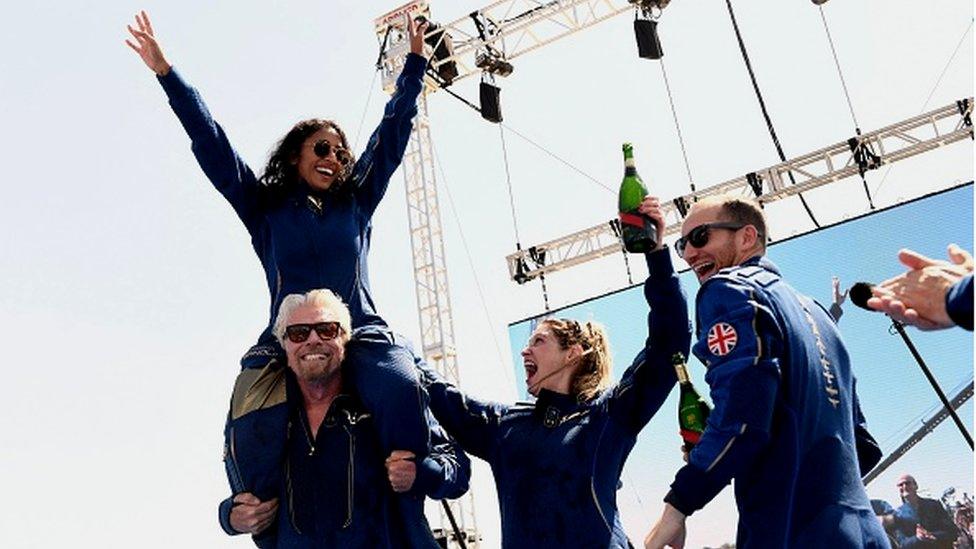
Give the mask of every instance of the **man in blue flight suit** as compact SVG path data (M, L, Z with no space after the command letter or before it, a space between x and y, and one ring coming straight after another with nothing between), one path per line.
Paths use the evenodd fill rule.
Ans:
M880 459L880 451L865 429L857 398L850 360L833 320L822 306L794 290L782 278L777 268L764 257L766 224L758 203L729 196L717 196L698 201L685 219L676 248L702 283L696 299L697 341L692 351L707 368L706 380L715 406L699 443L691 450L687 464L678 471L666 497L664 513L645 540L645 548L683 547L686 517L707 504L733 479L739 517L736 546L741 548L829 547L833 549L860 547L885 548L890 546L871 506L860 477Z
M405 548L438 548L423 514L422 497L457 498L467 490L471 463L436 423L431 424L432 451L421 460L408 451L396 450L387 458L381 447L378 427L358 396L343 362L347 348L360 343L361 334L352 334L349 308L329 290L321 289L302 294L292 294L283 299L273 330L287 356L287 367L274 361L263 369L243 369L236 383L227 427L225 463L234 494L219 505L220 524L228 534L250 533L259 548L342 547L352 549ZM409 502L393 497L394 492L404 493Z

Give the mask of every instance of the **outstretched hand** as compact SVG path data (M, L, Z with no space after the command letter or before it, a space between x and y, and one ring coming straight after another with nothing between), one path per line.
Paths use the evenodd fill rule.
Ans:
M125 43L136 52L150 69L158 75L163 76L169 73L171 66L166 60L160 47L155 38L151 23L145 11L141 11L135 18L138 29L127 24L127 29L135 39L135 43L126 38Z
M406 14L407 24L407 29L411 52L423 56L424 54L424 36L429 24L426 20L418 23L414 17Z

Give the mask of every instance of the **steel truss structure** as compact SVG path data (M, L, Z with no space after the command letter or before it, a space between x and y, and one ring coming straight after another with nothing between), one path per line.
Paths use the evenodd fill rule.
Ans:
M441 25L445 33L440 39L450 36L453 46L453 55L431 61L430 66L436 73L444 64L456 63L458 73L453 82L484 71L477 63L478 54L500 55L502 59L511 60L565 37L635 8L635 4L629 0L554 0L547 2L535 0L500 0L457 20ZM390 44L382 66L383 87L391 92L402 65L402 56L407 52L406 40L400 40ZM428 78L428 87L437 88L440 84Z
M443 239L426 96L421 96L419 112L402 164L404 172L418 312L420 324L423 355L430 365L452 382L459 383L452 311L443 243ZM457 525L466 538L466 547L477 547L479 538L474 514L473 495L470 490L467 495L448 503ZM450 540L451 532L445 511L441 509L441 530Z
M662 204L666 225L664 236L677 234L689 206L701 198L725 193L756 197L764 205L901 160L924 153L961 140L974 138L971 118L973 101L971 97L862 135L672 200ZM506 257L511 278L520 284L543 275L622 251L618 220L614 220L512 253ZM790 176L797 182L791 184Z

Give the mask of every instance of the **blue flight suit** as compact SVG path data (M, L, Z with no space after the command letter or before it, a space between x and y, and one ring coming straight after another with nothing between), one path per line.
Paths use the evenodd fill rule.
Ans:
M627 548L629 544L620 521L615 499L624 463L636 441L638 433L663 404L677 379L670 357L677 352L687 355L690 342L690 328L686 301L671 264L670 253L666 250L646 255L650 274L643 289L651 310L648 316L649 335L646 344L618 383L585 403L572 396L541 389L535 402L505 404L482 401L464 393L426 366L421 365L432 412L462 449L488 462L494 474L501 514L502 542L503 548Z
M225 433L225 463L233 494L250 492L263 502L278 497L280 506L275 524L252 538L260 548L347 547L352 549L437 547L423 512L423 495L438 499L459 497L467 491L470 474L470 461L431 418L433 449L425 458L417 459L417 475L410 492L395 498L387 479L384 461L388 453L380 448L377 427L371 414L364 408L352 383L346 383L344 394L335 398L313 441L305 414L300 390L291 370L275 360L263 369L245 368L237 378ZM238 534L229 523L233 496L220 503L218 516L223 529L230 535Z
M185 82L175 68L158 79L174 111L191 140L192 151L209 180L234 209L250 235L252 245L264 271L270 298L269 323L241 362L244 368L262 368L273 358L283 359L283 352L271 332L280 303L287 295L322 288L330 289L348 305L354 329L371 332L375 336L347 349L347 362L364 404L373 413L385 450L409 450L420 456L426 455L430 443L425 414L425 403L414 368L411 351L376 312L370 291L367 257L370 243L372 215L387 190L390 177L401 162L412 128L412 120L417 112L416 100L422 89L426 59L413 53L407 55L395 92L387 104L382 119L353 168L350 180L337 191L314 195L304 183L289 190L286 197L270 193L231 145L224 130L213 118L198 91Z
M974 318L973 309L974 305L973 288L973 275L969 274L952 286L946 296L946 308L948 315L955 324L969 331L973 331L974 325Z
M723 269L702 284L696 299L698 340L692 351L707 368L706 378L714 406L701 439L689 455L689 463L679 470L665 500L687 516L705 505L734 478L739 519L736 546L740 548L889 548L889 543L872 509L860 476L878 461L881 453L865 429L857 398L850 360L834 321L822 306L788 286L770 260L756 256L739 266Z

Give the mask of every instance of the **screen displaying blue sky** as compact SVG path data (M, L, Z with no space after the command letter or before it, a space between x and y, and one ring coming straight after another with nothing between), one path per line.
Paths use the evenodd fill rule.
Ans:
M839 276L845 288L856 281L881 281L904 270L896 258L899 248L908 247L934 258L945 259L947 243L954 242L968 250L973 250L973 186L968 184L771 245L767 254L793 286L829 307L832 300L831 277ZM939 408L939 400L899 336L889 329L888 317L859 309L847 301L839 326L853 361L861 404L870 429L887 456ZM677 428L677 394L676 390L641 435L624 471L623 487L618 497L625 523L641 524L657 514L674 473L681 466ZM868 486L869 495L899 505L894 479L907 471L918 479L921 490L937 497L950 486L970 493L973 482L972 453L951 420L947 420ZM601 322L608 328L614 359L614 375L617 380L643 344L646 334L646 305L639 285L556 311L554 315ZM908 333L940 384L950 396L973 379L973 334L959 329L925 333L910 328ZM728 488L710 507L690 518L689 546L717 545L734 539L735 509ZM527 399L520 353L531 331L532 319L510 325L512 359L521 397ZM693 383L706 395L705 367L692 357L690 367ZM699 284L689 270L680 276L692 308ZM972 431L973 403L969 401L958 410L968 429ZM676 268L687 267L676 259Z

